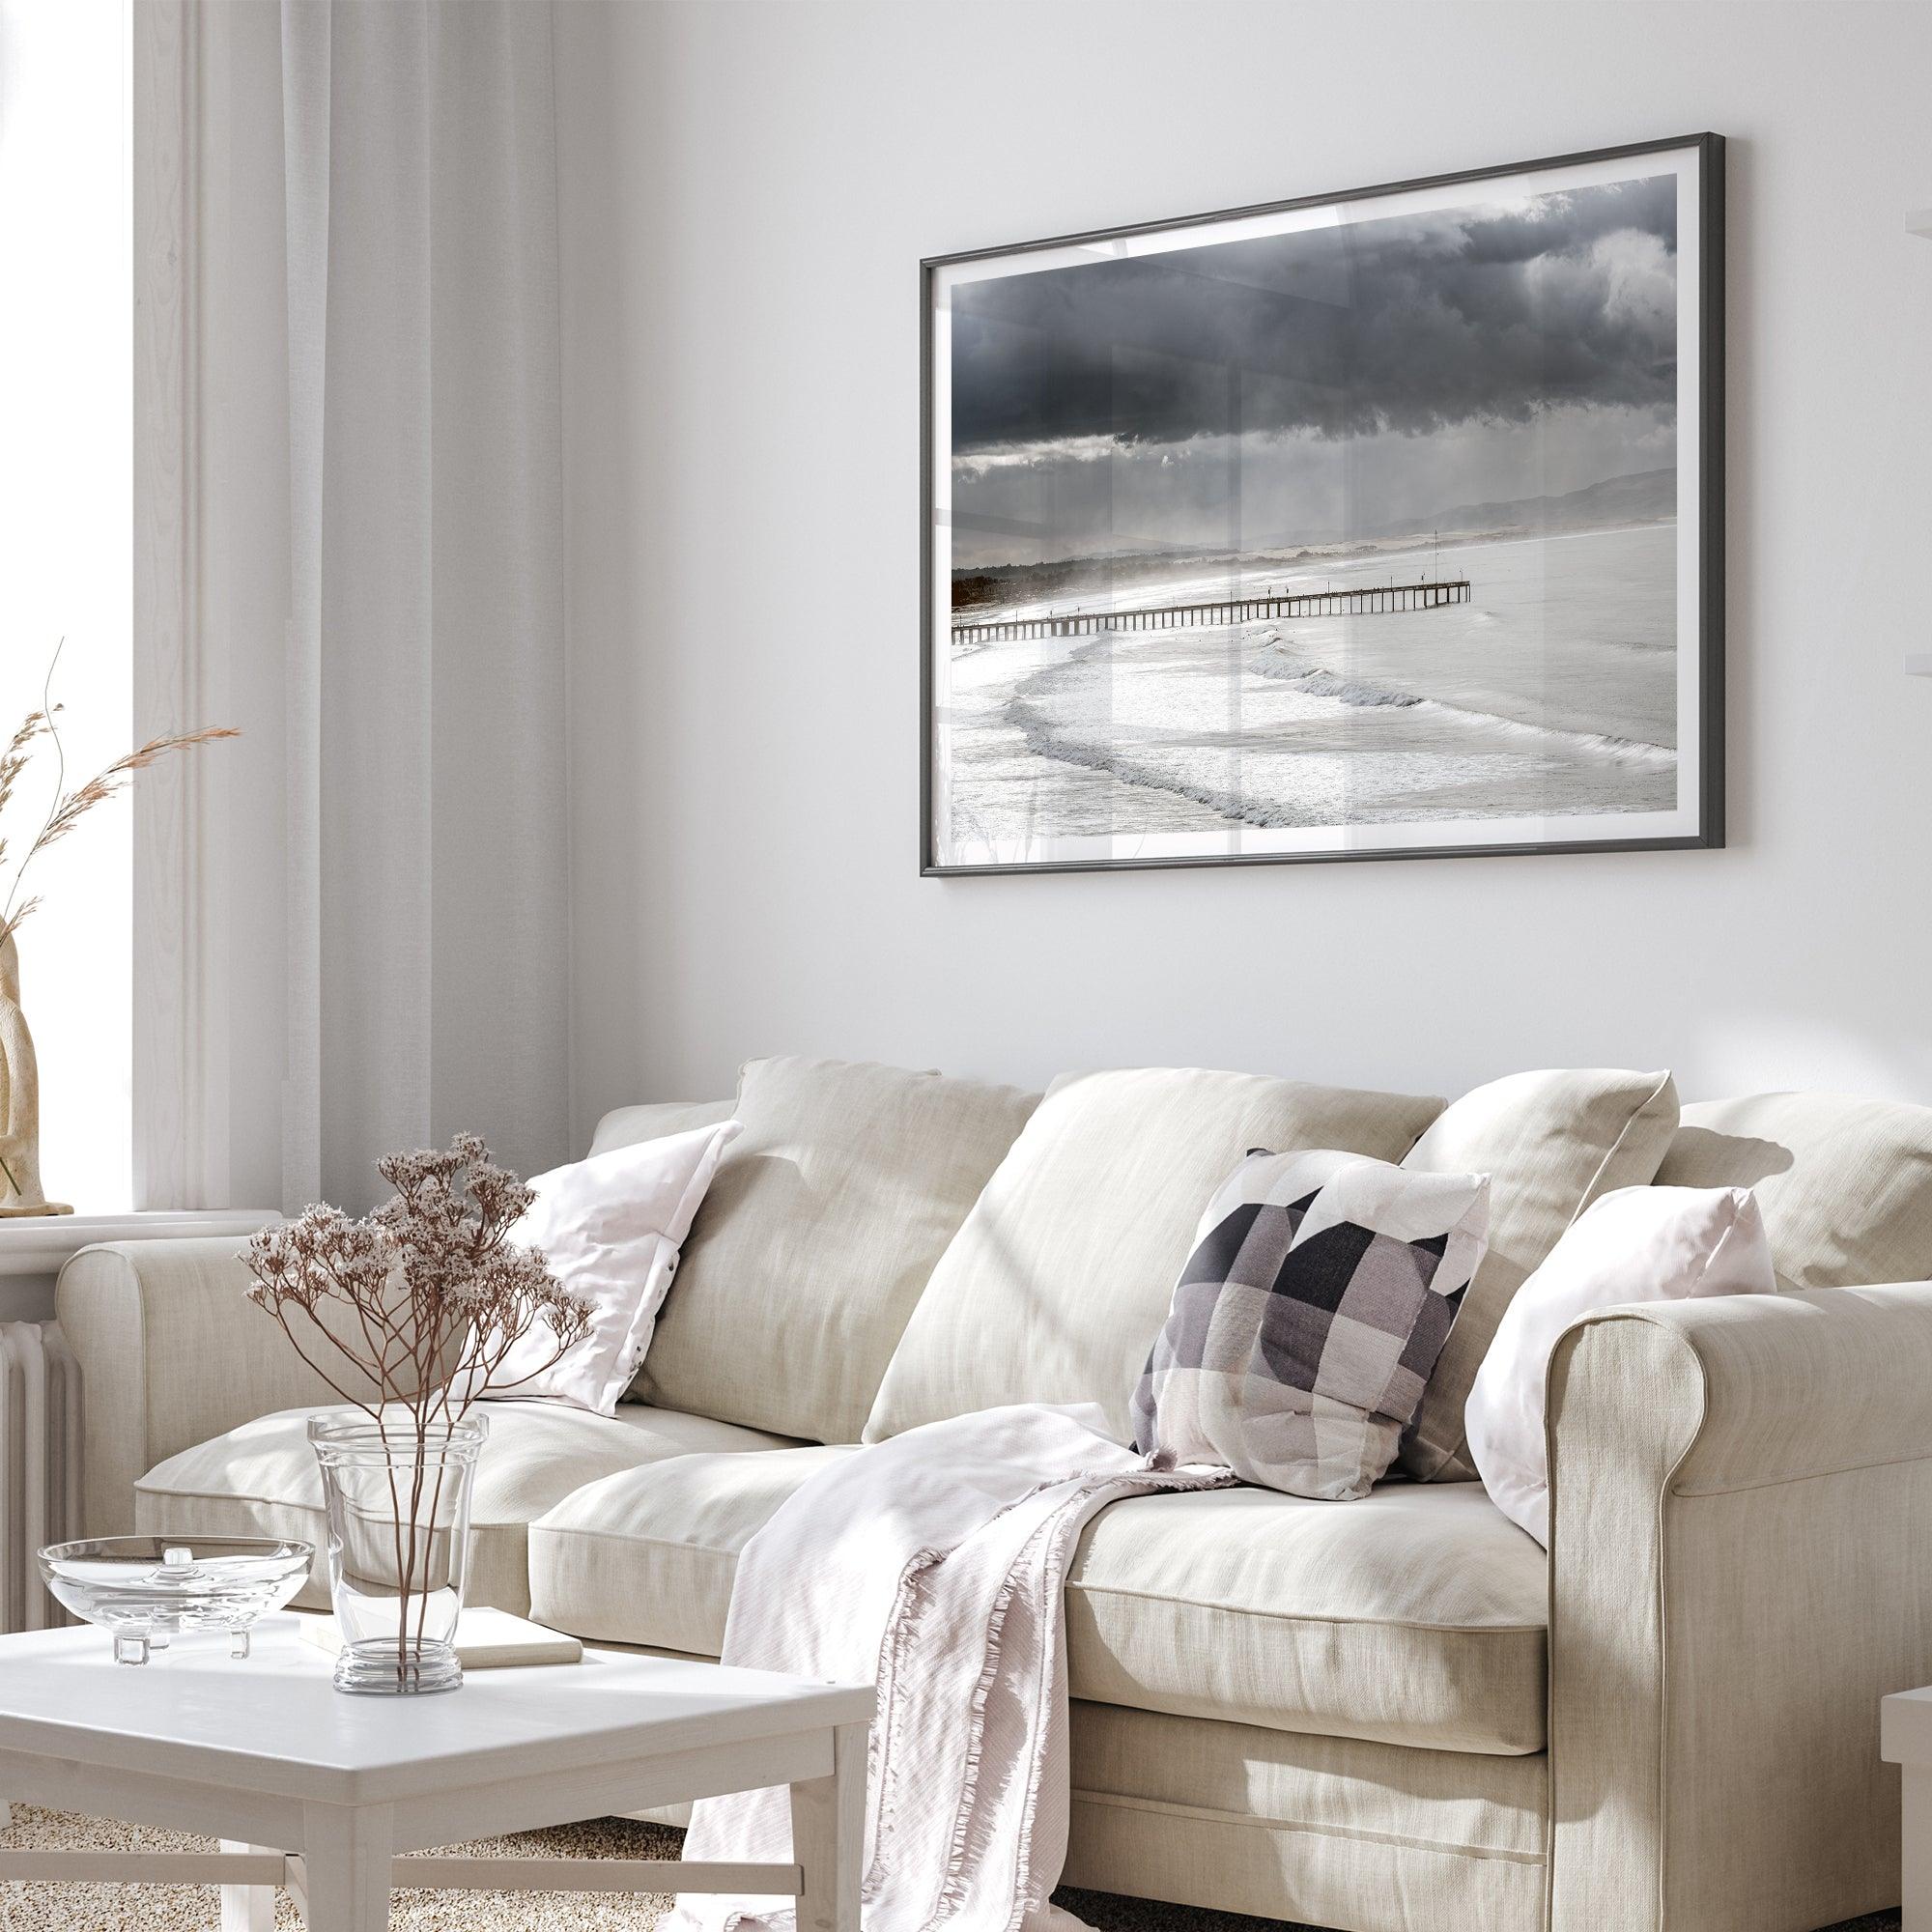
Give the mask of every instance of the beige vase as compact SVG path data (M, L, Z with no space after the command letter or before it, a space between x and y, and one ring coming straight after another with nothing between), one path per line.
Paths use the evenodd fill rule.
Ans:
M29 1216L71 1213L71 1206L46 1202L41 1183L38 1136L38 1077L34 1044L20 1005L17 952L13 933L0 942L0 1216Z

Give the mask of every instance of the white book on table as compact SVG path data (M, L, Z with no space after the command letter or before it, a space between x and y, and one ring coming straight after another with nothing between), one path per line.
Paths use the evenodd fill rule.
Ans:
M576 1638L494 1607L466 1607L460 1614L455 1644L459 1662L466 1670L546 1664L577 1663L582 1659L582 1644ZM303 1638L331 1655L339 1653L343 1644L334 1616L298 1613Z

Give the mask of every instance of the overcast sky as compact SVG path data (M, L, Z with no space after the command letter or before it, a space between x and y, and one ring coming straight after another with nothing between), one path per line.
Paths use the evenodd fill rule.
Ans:
M1485 203L1455 212L1395 217L969 283L952 294L952 443L956 567L1183 542L1268 547L1429 516L1459 503L1553 494L1674 462L1676 399L1675 177Z

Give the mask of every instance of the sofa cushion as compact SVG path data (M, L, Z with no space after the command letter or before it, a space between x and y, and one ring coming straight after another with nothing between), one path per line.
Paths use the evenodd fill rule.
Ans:
M1932 1278L1932 1110L1916 1104L1800 1091L1689 1105L1656 1179L1660 1183L1696 1187L1746 1186L1754 1190L1781 1286L1787 1290L1880 1285Z
M711 1658L720 1656L738 1553L780 1505L827 1463L857 1452L855 1446L813 1444L747 1459L697 1454L679 1458L662 1480L631 1481L640 1470L622 1471L574 1491L530 1525L530 1599L534 1617L590 1640L633 1643Z
M614 1418L550 1403L500 1401L487 1406L488 1435L479 1459L472 1506L473 1542L468 1602L526 1614L529 1609L526 1529L529 1522L573 1490L619 1470L696 1451L724 1455L788 1447L787 1439L685 1414L622 1404ZM272 1536L310 1541L319 1549L315 1573L298 1603L327 1608L323 1551L326 1527L320 1472L306 1435L307 1419L329 1408L312 1406L280 1411L243 1425L165 1460L140 1480L135 1492L136 1526L141 1534L184 1537Z
M887 1371L865 1435L874 1441L933 1420L1018 1401L1099 1403L1122 1440L1131 1435L1130 1399L1190 1249L1199 1217L1218 1185L1252 1148L1282 1151L1332 1148L1398 1161L1442 1106L1438 1100L1313 1086L1260 1075L1194 1069L1138 1068L1062 1077L1055 1081L935 1269Z
M589 1151L590 1155L722 1122L732 1118L733 1101L727 1100L705 1102L654 1102L624 1107L606 1112L597 1124Z
M1542 1549L1505 1520L1477 1486L1435 1487L1393 1482L1346 1506L1247 1488L1131 1498L1101 1513L1085 1533L1069 1574L1067 1621L1076 1696L1136 1708L1441 1749L1513 1753L1541 1750L1545 1733L1547 1564Z
M1071 1696L1119 1706L1449 1750L1513 1753L1540 1751L1544 1738L1547 1569L1543 1551L1496 1510L1479 1486L1389 1483L1360 1501L1338 1505L1246 1488L1127 1498L1103 1510L1083 1534L1069 1575L1066 1607ZM737 1553L779 1505L829 1459L853 1450L812 1448L747 1458L694 1455L613 1475L567 1496L530 1528L531 1614L588 1639L636 1643L709 1657L720 1655Z
M747 1065L734 1110L745 1130L727 1151L683 1249L679 1271L633 1392L638 1398L752 1427L827 1442L856 1441L891 1355L937 1261L1037 1102L1018 1090L879 1065L779 1058Z
M1518 1074L1479 1087L1445 1108L1402 1164L1434 1172L1482 1172L1491 1175L1489 1249L1467 1292L1403 1447L1401 1463L1412 1476L1436 1480L1469 1480L1475 1472L1466 1449L1463 1411L1478 1370L1512 1296L1585 1207L1605 1193L1653 1180L1678 1124L1678 1100L1669 1073L1570 1068Z

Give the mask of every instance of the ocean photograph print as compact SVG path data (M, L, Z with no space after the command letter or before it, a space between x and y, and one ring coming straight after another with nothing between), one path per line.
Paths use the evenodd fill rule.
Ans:
M922 864L928 874L1722 844L1722 141L1706 135L924 261L921 270L924 363Z

